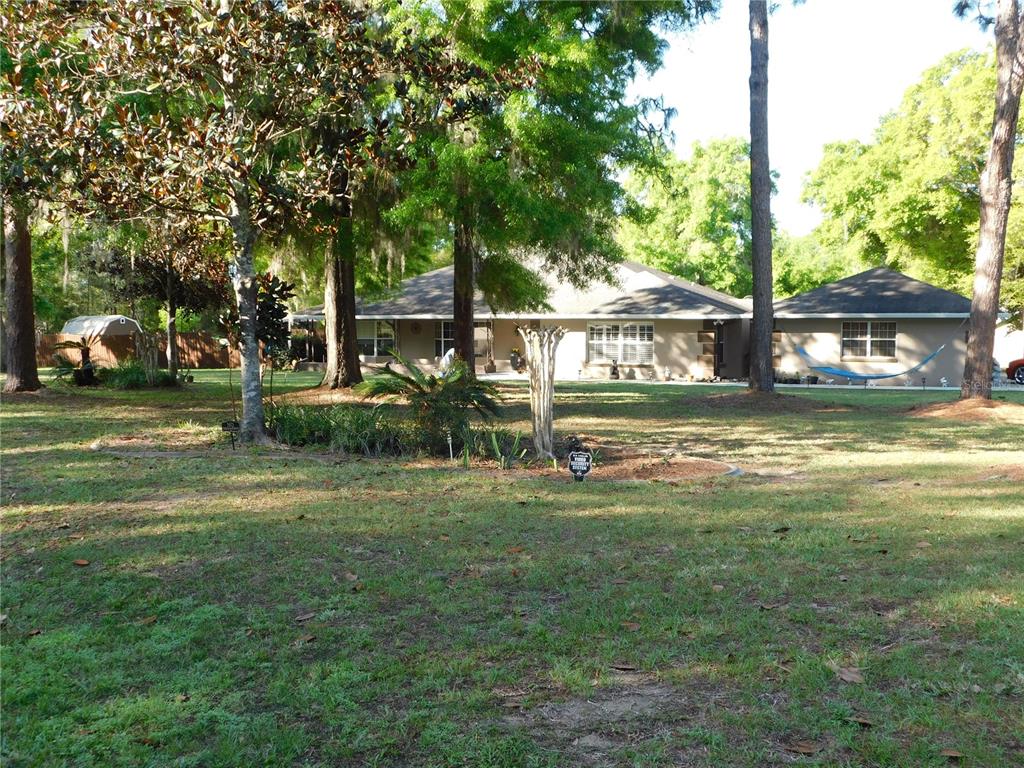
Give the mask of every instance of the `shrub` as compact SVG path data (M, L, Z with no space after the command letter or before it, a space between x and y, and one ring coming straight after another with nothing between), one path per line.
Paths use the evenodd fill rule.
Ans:
M137 359L131 358L120 362L112 368L96 369L97 379L103 384L109 387L126 390L150 387L168 387L177 385L176 380L165 371L148 371L146 365Z
M138 360L131 359L119 362L116 366L104 370L101 379L105 385L118 389L137 389L147 387L149 383L145 369Z
M356 391L366 398L404 398L408 401L417 434L417 442L432 453L447 453L447 442L449 434L457 438L467 433L469 426L469 410L474 410L485 419L498 414L497 392L494 386L470 376L468 367L464 361L457 359L444 377L428 375L417 366L394 352L395 359L408 370L408 375L392 369L389 364L378 375L356 386Z
M272 406L268 409L271 429L280 441L290 445L325 445L336 451L373 457L402 455L414 445L408 441L403 428L389 419L377 408L367 408L352 406L307 406L283 404Z
M280 404L268 408L270 426L279 441L289 445L323 444L330 443L332 423L330 416L332 408Z

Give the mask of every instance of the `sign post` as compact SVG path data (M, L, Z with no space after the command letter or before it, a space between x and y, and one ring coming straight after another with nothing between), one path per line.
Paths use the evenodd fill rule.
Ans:
M584 480L585 475L591 471L592 467L592 454L585 451L574 451L569 454L569 459L568 466L573 475L575 480L579 482Z

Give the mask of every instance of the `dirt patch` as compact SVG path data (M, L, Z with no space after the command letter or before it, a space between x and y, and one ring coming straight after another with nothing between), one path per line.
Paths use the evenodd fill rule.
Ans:
M843 412L851 410L850 406L840 406L833 403L825 403L809 398L778 393L769 393L745 391L704 396L690 401L698 408L713 410L727 410L748 413L778 413Z
M702 714L713 710L718 696L714 691L683 688L641 676L598 690L587 696L543 704L504 717L506 727L527 729L532 737L556 750L565 760L567 765L590 766L609 766L622 764L622 750L659 737L686 723L702 720ZM686 755L679 754L674 764L687 764Z
M915 406L909 410L914 418L936 418L970 422L994 422L1024 426L1024 405L1001 400L988 400L980 398L969 399Z

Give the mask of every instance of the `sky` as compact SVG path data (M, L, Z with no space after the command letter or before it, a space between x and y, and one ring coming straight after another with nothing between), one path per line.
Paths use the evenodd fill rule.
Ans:
M771 167L780 174L771 208L780 228L798 236L811 231L821 219L817 209L800 201L804 176L818 165L825 143L853 139L870 141L881 117L899 106L904 91L948 53L968 47L983 50L992 43L991 32L983 33L974 21L958 19L952 11L953 0L809 0L795 7L790 0L781 0L769 21L769 150ZM729 136L749 137L748 88L749 64L748 3L744 0L722 0L720 17L684 34L672 35L664 66L652 78L640 77L634 87L636 95L661 97L678 112L671 124L677 153L686 158L694 142Z

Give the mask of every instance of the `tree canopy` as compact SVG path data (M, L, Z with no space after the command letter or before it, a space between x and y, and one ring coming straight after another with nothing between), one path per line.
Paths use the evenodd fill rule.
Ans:
M979 220L979 181L988 149L996 78L994 58L991 53L963 51L948 55L907 90L898 109L882 119L872 142L837 142L826 146L821 164L808 178L804 199L820 206L825 218L815 234L825 248L840 254L845 264L867 266L884 264L961 293L970 293ZM1003 288L1004 302L1016 308L1024 308L1024 205L1019 196L1013 202L1008 229Z
M748 296L752 290L749 167L749 143L739 137L694 144L689 160L683 160L666 150L661 159L663 169L639 170L629 177L626 186L636 208L636 216L620 218L618 239L628 257L665 271L737 296Z

